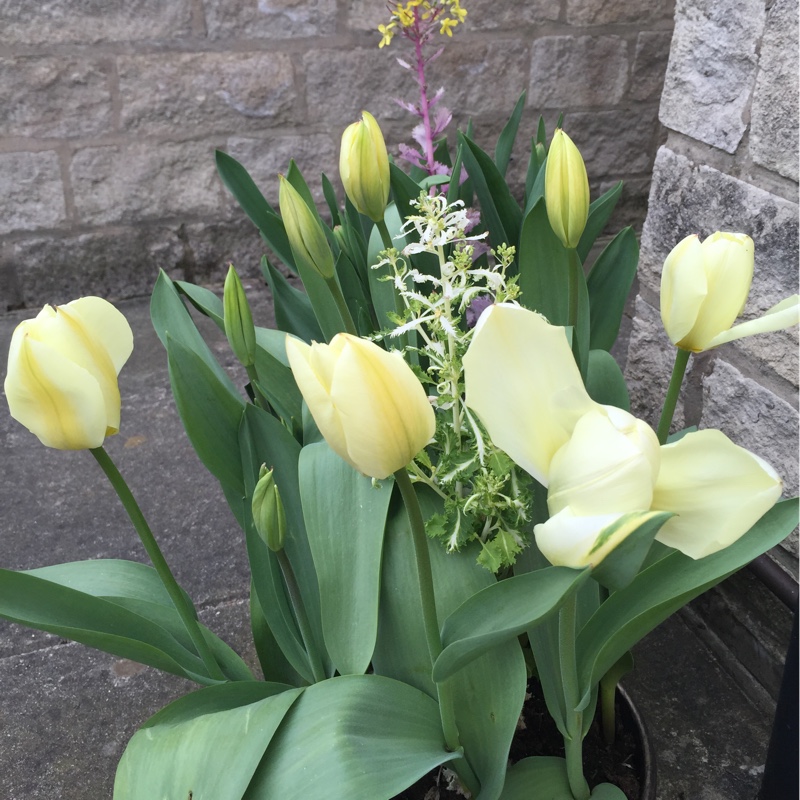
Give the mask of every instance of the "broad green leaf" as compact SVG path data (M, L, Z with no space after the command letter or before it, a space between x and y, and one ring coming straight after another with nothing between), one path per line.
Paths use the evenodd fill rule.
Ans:
M233 394L201 357L168 334L167 349L171 386L176 405L189 439L203 464L222 483L241 493L243 489L241 465L238 442L238 429L245 404L238 395Z
M244 800L327 800L332 797L354 799L389 800L432 769L460 756L445 750L437 704L414 687L377 675L352 675L338 677L309 686L297 700L274 737L245 795Z
M289 425L293 419L299 421L301 417L302 397L286 358L284 341L287 334L264 328L256 328L256 340L255 369L258 376L258 385L277 414Z
M627 298L635 277L639 258L639 248L634 231L630 226L618 233L597 258L587 278L587 285L591 310L590 325L590 345L592 349L610 350L617 338Z
M408 216L416 213L416 209L410 204L412 200L416 201L419 197L421 189L417 183L398 167L394 164L390 164L390 178L392 193L392 197L397 214L397 219L403 222ZM391 231L388 220L385 220Z
M511 195L507 185L491 158L469 138L459 132L459 143L462 147L462 156L464 164L471 179L480 205L482 222L488 231L491 246L495 248L504 243L514 245L519 240L522 214L518 204Z
M181 294L185 295L196 309L206 316L213 320L220 330L224 333L224 319L223 302L215 293L208 289L185 281L175 281L174 286Z
M530 190L526 190L526 200L523 217L524 219L537 203L544 198L547 156L545 156L541 163L538 165L538 169L532 183Z
M201 659L182 645L162 626L116 603L31 574L0 569L0 616L8 620L72 640L120 657L130 659L197 682L214 683L208 676Z
M324 338L310 301L308 295L291 285L282 273L278 270L264 257L261 264L262 271L272 294L274 304L276 323L278 329L295 335L307 342L316 341L322 342Z
M341 252L336 260L335 268L346 304L352 318L356 323L360 335L367 336L375 330L375 326L372 320L373 310L362 283L355 269L346 253ZM361 326L357 325L360 320Z
M565 760L557 757L544 756L524 758L509 768L504 788L499 800L573 800L573 796L569 783Z
M332 451L325 442L303 447L299 461L300 490L307 534L318 577L324 640L334 666L342 674L363 674L369 666L377 634L381 557L386 517L394 483L392 479L383 480L379 487L355 470Z
M249 604L251 623L251 629L255 648L264 679L268 681L275 681L293 686L300 686L307 682L302 677L291 665L280 648L270 628L256 593L254 581L251 581Z
M195 648L173 603L154 568L138 562L113 559L98 559L54 565L30 570L24 573L118 604L167 630L183 646L194 654ZM226 644L201 624L200 628L227 676L234 680L246 680L253 679L249 669L239 656ZM191 607L191 599L183 592Z
M463 145L459 144L456 150L456 155L451 174L451 181L448 187L447 196L447 201L450 205L461 198L460 186L460 182L463 160L462 151L463 153Z
M114 800L153 800L160 798L203 800L241 800L269 744L289 709L303 690L259 682L249 682L211 687L181 698L154 716L131 739L118 766L114 788Z
M446 619L442 628L442 643L444 648L433 669L433 677L437 682L448 678L473 660L503 642L515 639L521 634L558 610L560 606L589 576L590 570L579 571L567 568L551 567L514 576L490 585L469 598Z
M523 703L526 684L526 671L522 651L517 641L510 641L499 645L464 668L450 679L456 712L456 720L466 757L482 785L481 800L496 800L503 785L507 755ZM373 660L374 670L418 687L435 698L437 692L431 679L431 666L424 633L413 545L403 504L395 501L391 507L385 536L378 640ZM472 595L495 582L494 576L476 563L476 548L471 546L458 553L447 554L438 541L428 540L439 621L443 620ZM418 491L425 519L442 510L437 498L424 490Z
M627 387L622 371L613 356L606 350L591 349L589 353L587 374L585 383L587 392L593 400L601 404L614 406L629 411L630 403Z
M536 140L532 137L530 141L530 154L526 173L525 190L524 217L533 206L538 198L533 198L534 188L542 167L546 159L546 155L539 162L539 157L536 150ZM542 191L539 195L543 194L543 184Z
M640 573L628 586L612 594L578 634L577 647L580 684L585 692L600 679L621 656L664 620L687 603L780 542L794 529L798 521L798 499L779 502L743 536L727 548L702 559L694 560L677 551L661 559Z
M628 795L617 786L607 783L596 785L590 794L590 800L627 800Z
M495 152L495 163L501 176L505 177L516 137L526 98L526 92L523 90L515 106L509 119L503 129L498 139Z
M215 155L217 170L223 182L250 219L254 223L269 246L292 271L297 271L283 222L277 213L264 197L244 167L232 157L222 151L216 150Z
M587 223L578 245L577 250L582 262L585 262L596 239L601 234L611 215L622 192L623 184L622 180L590 204Z
M321 178L323 193L331 215L332 225L336 226L341 224L339 213L339 205L335 190L331 182L325 173L322 173Z

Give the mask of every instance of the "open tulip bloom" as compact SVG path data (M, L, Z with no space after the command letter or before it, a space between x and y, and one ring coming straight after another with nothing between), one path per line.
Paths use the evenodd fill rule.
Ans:
M367 112L342 137L341 176L349 200L341 206L329 181L322 182L329 211L318 213L296 164L280 180L280 215L266 202L242 166L218 152L219 174L260 230L282 267L264 258L278 330L256 327L242 283L231 268L223 295L160 275L152 292L151 319L166 352L175 404L197 456L216 479L245 537L251 576L249 608L261 681L241 657L198 621L195 607L177 583L129 489L100 445L121 426L117 377L133 343L125 318L106 301L86 297L23 322L12 337L5 388L11 414L49 447L90 450L116 490L153 565L100 559L21 573L0 569L0 615L189 679L203 687L160 710L130 741L117 770L114 800L390 799L442 765L467 795L482 800L625 800L621 789L585 780L582 743L601 701L604 731L613 732L613 695L636 642L683 605L783 540L797 524L797 503L779 500L782 481L770 465L715 430L680 432L668 440L671 410L657 433L631 413L623 374L610 354L636 270L639 244L627 227L595 259L593 245L613 210L621 185L589 206L586 170L576 146L559 130L549 152L543 121L531 150L524 202L518 205L503 179L522 109L521 100L492 157L462 133L446 164L433 161L432 132L447 116L415 131L426 176L418 183L389 162L379 126ZM686 354L797 319L795 307L778 306L762 320L731 327L746 299L753 268L753 242L739 234L680 242L665 264L662 315L671 340ZM565 741L565 758L526 757L509 768L509 752L529 685L525 651L532 655L547 707ZM457 0L393 5L383 44L396 33L417 42L439 29L447 36L466 14ZM238 387L194 326L195 312L211 318L243 366ZM420 115L433 105L421 83ZM287 272L300 277L305 293L286 280ZM454 179L459 164L471 181Z

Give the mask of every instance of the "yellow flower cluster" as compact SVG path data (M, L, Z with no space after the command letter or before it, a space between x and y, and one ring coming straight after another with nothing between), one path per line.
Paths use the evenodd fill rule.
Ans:
M424 20L436 20L440 25L439 33L451 37L453 29L460 23L464 22L467 12L461 5L461 0L408 0L404 3L400 2L394 3L391 20L387 25L378 25L378 30L382 36L379 48L389 45L398 28L411 28L418 17Z

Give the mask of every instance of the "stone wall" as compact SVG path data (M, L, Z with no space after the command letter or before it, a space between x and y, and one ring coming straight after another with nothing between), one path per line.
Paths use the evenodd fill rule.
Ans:
M798 289L798 0L677 0L673 38L659 116L668 131L667 143L657 153L647 216L643 231L639 295L636 302L626 369L637 413L655 424L670 375L674 353L662 329L659 312L659 284L663 260L675 244L691 232L704 238L719 229L748 233L755 242L755 277L743 318L754 318ZM798 494L798 333L796 329L742 339L692 358L676 417L678 424L721 429L739 444L769 459L784 479L786 496ZM765 608L770 601L760 583L740 577L695 605L699 627L711 629L774 694L781 674L773 665L782 658L789 631L786 609ZM770 554L788 572L797 576L797 534Z
M159 268L186 279L218 281L230 260L246 274L256 274L261 247L257 234L225 192L214 171L213 149L224 148L249 168L269 200L276 200L277 175L293 156L314 186L322 169L335 177L339 134L364 106L378 117L392 143L410 140L411 118L391 98L414 98L414 86L393 57L407 54L400 40L379 51L376 27L386 16L384 0L52 0L46 3L0 0L0 311L92 293L117 298L148 293ZM464 0L470 16L431 69L431 84L446 86L445 101L461 124L474 117L478 141L490 147L522 90L529 94L521 138L528 138L541 111L552 129L559 112L566 112L565 127L584 150L596 192L622 177L628 183L617 225L642 223L654 155L662 133L656 115L671 34L673 3L642 0Z

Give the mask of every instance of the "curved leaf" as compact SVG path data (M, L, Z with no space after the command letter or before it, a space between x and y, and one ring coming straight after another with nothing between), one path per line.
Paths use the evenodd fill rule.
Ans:
M504 789L498 800L532 800L532 798L540 798L548 800L574 800L567 776L566 761L560 757L526 757L509 768Z
M611 215L622 192L623 182L619 181L618 183L590 204L587 223L578 245L577 249L581 262L585 262L597 237L601 234Z
M622 372L616 361L607 350L600 350L594 349L589 351L587 375L585 384L588 393L593 400L604 405L610 405L629 411L631 406L627 386Z

